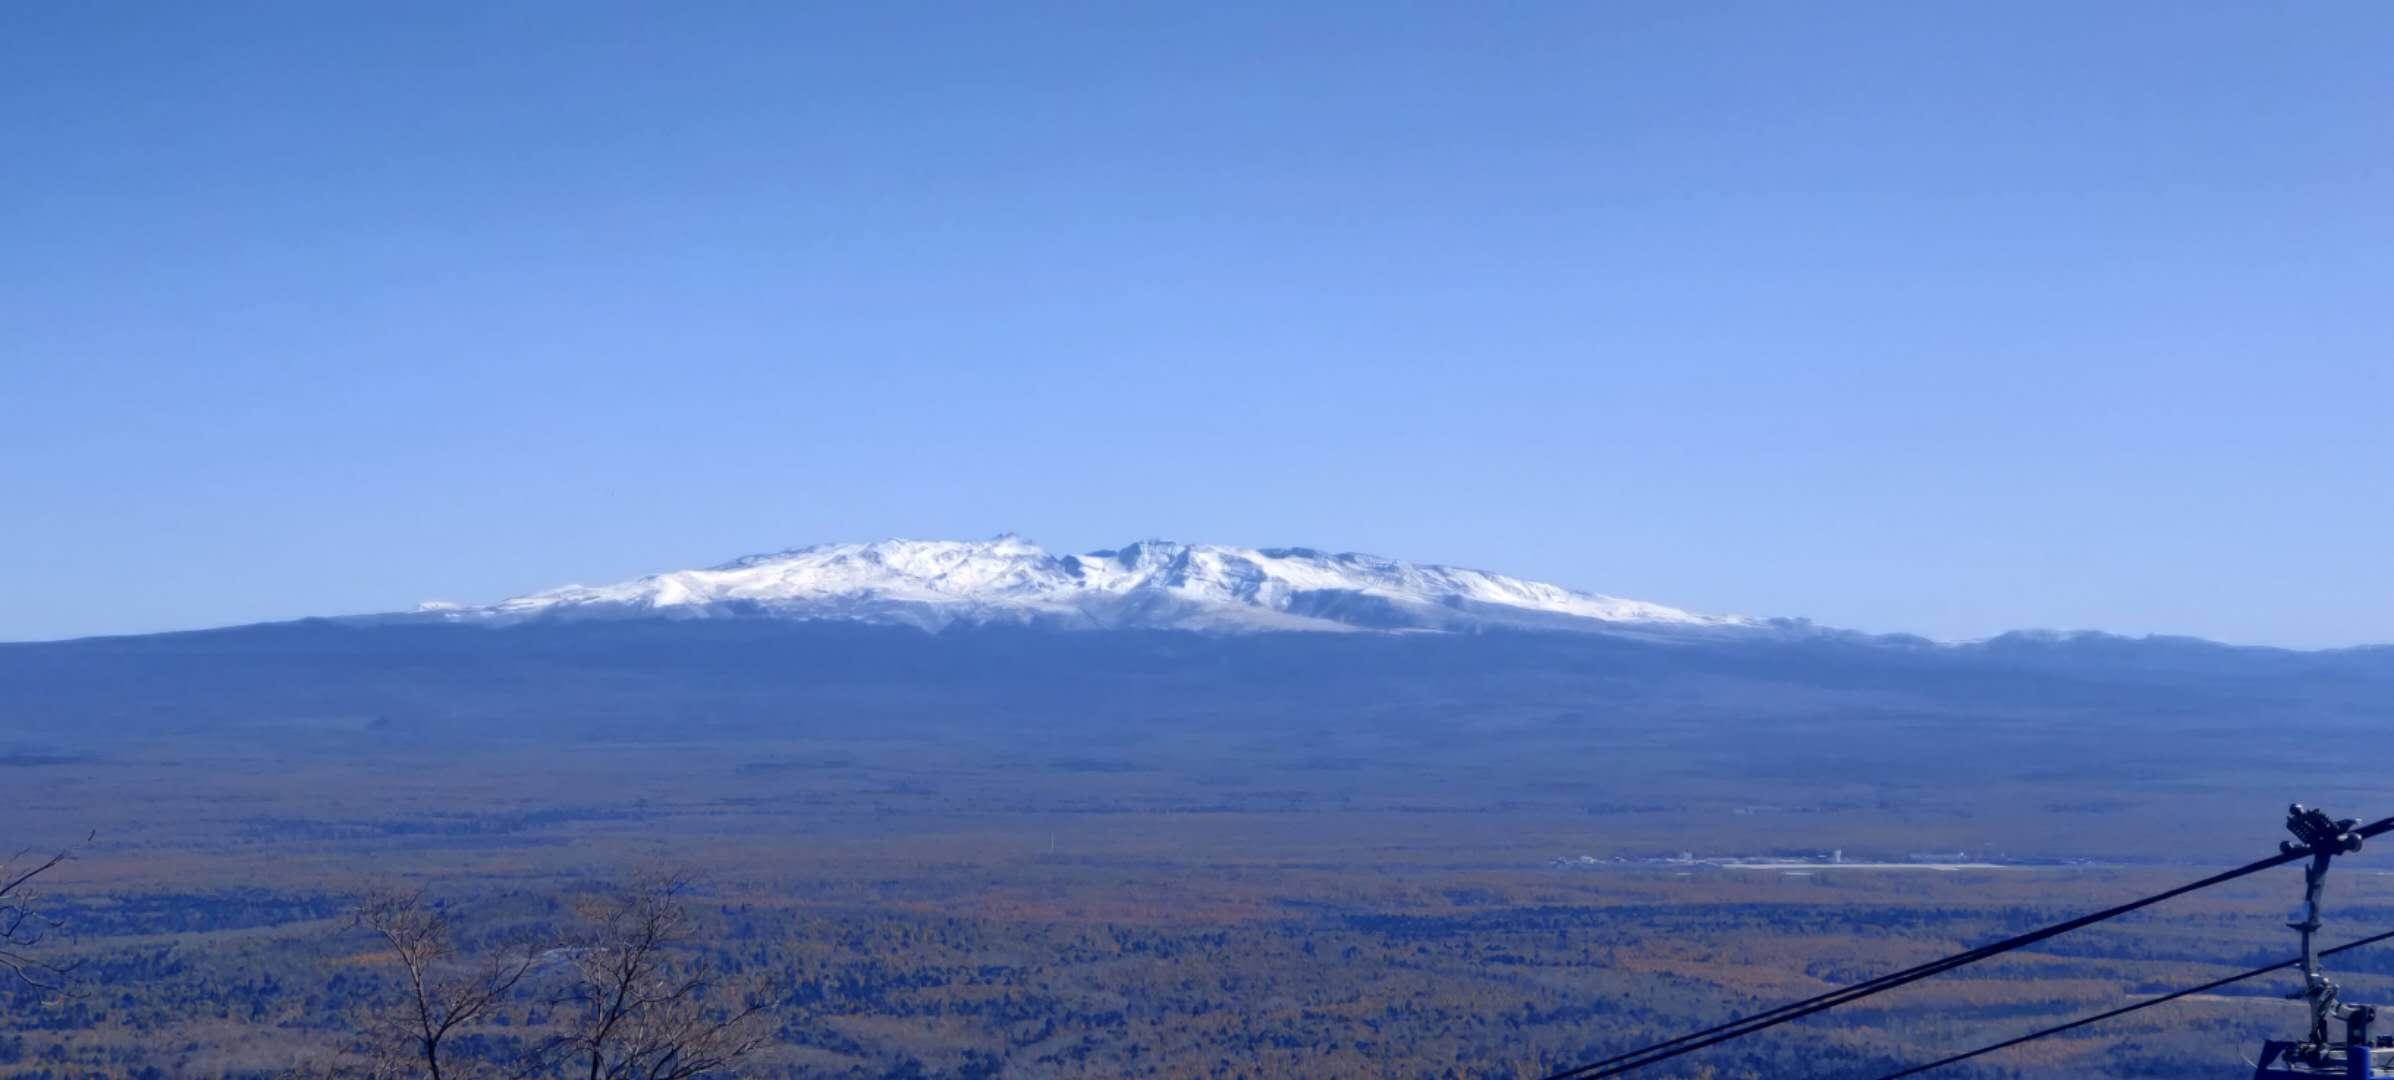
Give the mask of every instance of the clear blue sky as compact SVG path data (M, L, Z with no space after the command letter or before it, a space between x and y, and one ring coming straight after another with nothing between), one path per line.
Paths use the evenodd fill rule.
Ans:
M824 540L1020 532L1062 550L1149 537L1343 548L1474 565L1679 605L1961 637L2021 626L2089 627L2304 645L2394 640L2394 5L2190 3L1820 4L175 4L18 0L0 16L0 640L184 627L496 597Z

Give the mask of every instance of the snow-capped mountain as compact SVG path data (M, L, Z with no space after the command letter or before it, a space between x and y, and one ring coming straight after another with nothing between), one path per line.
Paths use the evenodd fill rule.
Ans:
M1018 536L1006 535L983 541L894 540L813 546L742 558L711 568L660 573L613 585L563 587L479 607L427 603L419 614L448 621L479 622L574 618L754 616L899 624L937 629L956 623L1039 624L1070 628L1167 628L1213 630L1438 630L1495 626L1664 631L1731 630L1764 625L1745 617L1705 615L1474 570L1296 548L1256 549L1150 540L1111 550L1057 556Z

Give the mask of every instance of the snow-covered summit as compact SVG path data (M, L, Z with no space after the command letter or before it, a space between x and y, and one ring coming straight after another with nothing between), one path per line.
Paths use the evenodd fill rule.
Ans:
M521 596L486 606L426 605L421 615L455 621L512 621L535 618L756 616L901 624L936 629L955 623L1012 623L1084 628L1169 628L1223 630L1427 630L1503 625L1567 628L1731 629L1761 625L1744 617L1701 615L1651 603L1597 595L1476 570L1298 548L1258 549L1149 540L1112 550L1057 556L1011 533L983 541L892 540L821 545L745 557L713 567L657 574L603 587L572 586Z

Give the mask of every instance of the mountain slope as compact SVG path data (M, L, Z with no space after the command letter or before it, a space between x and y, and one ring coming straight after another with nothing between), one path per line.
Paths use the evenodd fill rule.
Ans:
M2062 734L2149 748L2153 732L2275 730L2272 745L2310 750L2394 720L2394 648L2301 652L2177 639L2027 632L1956 644L1691 613L1469 570L1308 551L1152 543L1065 557L1007 536L973 543L896 541L806 548L606 586L557 589L481 607L53 643L0 644L0 740L75 741L182 733L209 739L414 730L425 737L866 733L935 728L1002 742L1022 732L1071 729L1074 738L1137 739L1164 732L1235 730L1292 754L1323 725L1428 745L1478 732L1599 755L1658 731L1715 731L1731 747L1756 729L1791 739L1806 733L1887 756L1886 767L1918 764L1871 739L1892 738L1928 756L1948 754L1955 731L2024 742L1994 749L2048 759ZM1184 632L1280 628L1314 633Z
M840 620L939 629L956 624L1031 624L1066 628L1244 630L1437 630L1494 627L1687 631L1740 630L1765 625L1743 617L1699 614L1471 569L1410 563L1361 554L1145 541L1118 549L1058 556L1014 535L982 541L893 540L812 546L597 587L573 586L520 596L487 606L427 605L418 614L456 623L565 618L764 616L808 620Z

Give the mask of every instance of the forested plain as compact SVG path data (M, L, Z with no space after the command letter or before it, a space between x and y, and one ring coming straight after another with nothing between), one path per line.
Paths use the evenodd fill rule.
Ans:
M2079 660L1950 671L1909 659L1890 672L1827 656L1705 657L1535 640L1260 648L1159 640L1130 657L1063 636L959 643L918 635L855 641L779 633L702 642L674 661L619 637L429 639L318 628L268 638L0 648L11 842L74 855L39 881L39 907L65 929L37 946L62 977L0 986L0 1069L19 1076L285 1076L369 1069L374 1031L406 1003L404 973L361 907L399 890L442 914L458 971L539 943L522 981L453 1037L461 1074L520 1061L562 1030L587 911L664 872L686 881L674 957L721 986L717 1006L754 998L767 1035L738 1068L753 1076L1531 1076L1890 970L2269 854L2288 800L2364 817L2389 810L2368 771L2320 764L2378 723L2375 675L2152 661L2097 678ZM1653 1069L1656 1076L1868 1076L2290 955L2284 916L2300 886L2291 870L2269 873ZM1955 1067L1952 1075L2234 1075L2264 1037L2293 1035L2301 1014L2276 976ZM2343 861L2331 891L2330 942L2394 927L2394 863L2374 848ZM2392 948L2335 960L2354 998L2394 993ZM1768 855L1816 864L1753 870L1712 860ZM1919 861L1991 866L1947 870L1849 865Z

